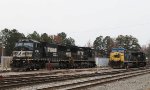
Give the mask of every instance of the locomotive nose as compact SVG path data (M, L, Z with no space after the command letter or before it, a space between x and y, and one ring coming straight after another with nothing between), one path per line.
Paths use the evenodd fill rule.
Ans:
M120 58L120 56L119 52L115 52L115 55L114 53L113 57L118 58Z

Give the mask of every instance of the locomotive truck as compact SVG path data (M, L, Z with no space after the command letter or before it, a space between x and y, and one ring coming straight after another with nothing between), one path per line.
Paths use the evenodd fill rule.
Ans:
M30 39L23 39L16 42L16 44L12 54L13 55L13 59L11 63L11 66L12 70L38 70L44 68L45 68L47 63L50 63L53 68L84 68L95 67L94 52L95 51L91 48L87 47L81 47L70 45L66 45L54 44L46 42L42 42Z

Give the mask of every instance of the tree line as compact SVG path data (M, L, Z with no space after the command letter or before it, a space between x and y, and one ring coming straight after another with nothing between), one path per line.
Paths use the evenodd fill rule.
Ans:
M140 51L141 49L141 47L139 43L137 38L136 38L131 35L120 35L116 38L112 38L109 36L104 37L102 36L97 37L93 44L93 46L96 51L96 55L102 57L109 57L109 55L111 51L112 48L124 48L129 51Z
M9 56L10 55L12 54L13 49L15 46L15 44L18 40L23 39L31 39L35 40L40 41L51 43L65 45L75 45L75 40L71 37L67 37L67 34L63 32L59 33L56 35L50 35L46 33L44 33L40 34L35 31L32 32L34 33L28 34L26 37L23 33L17 32L19 31L15 29L9 30L11 29L3 29L5 30L1 30L0 35L0 42L5 45L5 54Z
M11 29L2 29L0 33L0 42L2 42L5 46L5 51L6 55L11 55L16 42L20 39L33 39L39 41L47 42L52 43L64 45L75 45L75 41L72 37L68 37L66 33L64 32L59 33L55 35L52 35L45 33L40 34L35 31L32 32L34 33L31 33L25 36L24 34L19 32L19 31L15 29L9 30ZM145 52L148 57L150 57L150 43L148 47L141 47L139 43L137 38L136 38L131 35L119 35L115 38L113 38L109 36L104 37L102 36L98 36L91 45L90 43L92 43L89 41L87 46L94 48L96 52L96 56L97 55L101 57L108 57L110 52L112 48L125 48L126 50L137 51L141 51L141 50Z

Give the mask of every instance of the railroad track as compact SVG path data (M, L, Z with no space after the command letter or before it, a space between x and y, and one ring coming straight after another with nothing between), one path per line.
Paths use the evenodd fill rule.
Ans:
M38 76L40 75L36 76L32 76L28 77L30 76L25 76L14 78L15 77L11 78L6 78L0 81L0 89L7 89L9 88L27 85L42 83L53 82L68 80L70 80L80 78L91 77L95 76L104 75L113 74L126 71L127 70L120 70L118 71L107 72L99 73L85 74L77 75L79 74L75 75L64 75L58 76L46 75Z
M120 80L128 78L137 76L150 73L150 69L145 69L147 70L141 70L130 72L121 73L112 75L108 75L105 77L101 77L94 79L88 80L90 79L86 80L82 80L84 81L80 80L75 82L71 81L67 81L69 82L71 83L59 85L55 85L50 87L38 89L39 90L60 90L58 89L63 90L82 90L86 89L85 90L92 87L99 85L104 84L111 82Z
M48 83L59 82L63 82L69 80L74 80L78 79L87 78L101 76L109 75L113 75L121 73L129 72L138 71L138 69L133 69L131 70L120 70L107 72L97 73L88 74L74 75L68 75L54 76L50 75L34 76L27 77L29 76L27 76L15 78L7 78L3 80L0 81L0 89L4 89L2 90L7 89L20 87L22 86L33 85L41 83L43 84L44 83ZM53 87L48 87L50 88L45 88L43 89L48 89ZM58 88L58 86L56 86L54 88L53 86L54 90L56 87ZM61 85L59 87L62 88ZM66 85L62 86L65 87L65 86Z
M54 70L49 72L41 73L37 73L39 72L35 73L29 74L30 73L26 74L12 75L8 75L9 78L18 77L27 77L28 75L28 77L40 75L51 75L49 74L53 75L52 74L54 75L59 73L66 74L64 73L77 72L90 71L94 71L98 68L89 68L85 69L71 69L65 70L67 69L63 70L58 70L54 71ZM99 70L107 70L110 68L99 68ZM0 71L0 73L1 73L1 72ZM18 72L17 71L17 73L18 73Z

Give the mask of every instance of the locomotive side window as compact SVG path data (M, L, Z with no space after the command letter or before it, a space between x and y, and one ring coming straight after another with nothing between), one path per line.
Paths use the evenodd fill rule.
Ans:
M41 46L41 44L37 43L35 45L36 48L40 48Z

